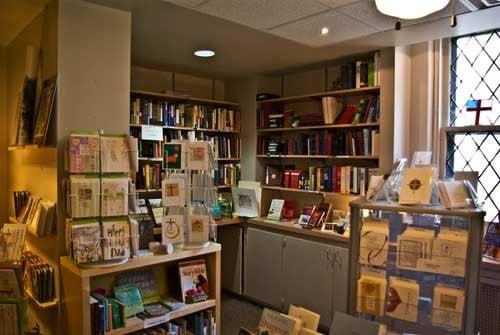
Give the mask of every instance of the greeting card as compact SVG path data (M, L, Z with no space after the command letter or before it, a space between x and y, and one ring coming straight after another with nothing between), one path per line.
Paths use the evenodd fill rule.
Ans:
M185 179L178 178L180 179L164 179L162 183L162 187L163 203L164 206L181 206L181 207L185 206L186 202L185 187L186 187L185 183Z
M439 284L434 289L433 304L431 320L432 324L444 327L448 327L456 329L462 329L462 317L464 309L465 295L465 291L460 288L452 287Z
M189 242L204 242L208 241L209 237L209 217L205 215L190 215L188 221L189 235Z
M387 261L388 252L389 234L389 220L377 220L369 218L364 218L362 227L360 240L359 263L364 264L381 266L385 266Z
M127 220L118 220L116 221L103 221L101 226L102 230L102 242L103 256L105 260L115 259L130 258L130 228L129 224Z
M97 217L100 213L99 209L100 185L100 179L96 177L89 177L72 175L70 178L70 208L71 216L74 218Z
M101 187L102 199L101 216L119 216L128 215L128 190L129 178L102 178L102 183Z
M96 133L90 133L88 134L71 134L69 137L69 147L68 151L69 153L68 162L69 166L68 168L70 173L99 173L99 135Z
M162 243L165 244L170 243L175 244L184 242L184 215L167 215L163 217L162 226Z
M101 168L103 173L127 173L130 171L129 156L129 141L128 137L122 136L109 136L101 136L100 140L101 146Z
M417 322L418 310L419 287L418 282L396 277L390 277L389 282L389 286L387 295L386 314L394 318L413 322Z
M209 142L193 142L188 144L188 168L194 170L209 170Z

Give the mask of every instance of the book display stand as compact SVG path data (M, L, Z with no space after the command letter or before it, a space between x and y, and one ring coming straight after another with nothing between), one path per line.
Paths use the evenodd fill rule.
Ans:
M127 135L106 135L95 132L72 132L69 137L68 159L66 164L69 175L66 185L67 194L66 249L73 261L77 264L89 267L106 267L124 263L134 254L131 250L131 238L136 238L138 234L131 234L129 215L129 203L131 199L130 184L131 157L136 157L135 149L131 147L131 141Z
M470 334L474 333L479 290L481 259L480 247L485 212L478 209L446 209L438 205L424 205L412 206L393 204L383 201L370 202L361 199L351 202L351 213L349 313L364 319L374 320L387 326L388 331L399 333L408 332L424 334Z

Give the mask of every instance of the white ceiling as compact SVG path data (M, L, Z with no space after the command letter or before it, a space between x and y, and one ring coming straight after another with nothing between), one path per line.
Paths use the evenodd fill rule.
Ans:
M395 19L381 14L376 8L374 0L204 0L162 0L246 26L313 47L320 47L393 29L395 25ZM430 21L450 16L450 5L438 13L417 21L404 22L404 26ZM461 3L457 3L457 13L463 13L468 11ZM331 32L325 36L319 34L321 27L328 27Z

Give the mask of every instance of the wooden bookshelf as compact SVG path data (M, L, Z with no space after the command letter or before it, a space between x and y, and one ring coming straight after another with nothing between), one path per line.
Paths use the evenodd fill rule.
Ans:
M162 274L166 276L166 267L175 265L181 261L193 259L205 259L209 285L209 300L195 304L189 305L181 309L171 312L169 318L174 319L210 308L215 308L214 314L217 326L217 333L220 333L220 290L221 286L220 277L221 265L220 261L221 251L221 245L211 241L207 247L198 249L178 250L169 255L150 255L130 260L126 263L110 267L101 268L81 267L77 265L67 256L60 257L60 263L62 284L61 301L61 309L64 333L79 335L91 335L91 320L89 303L91 291L97 287L106 287L109 291L113 286L115 275L132 270L152 267L157 275ZM144 323L137 317L126 320L125 327L108 332L109 335L127 334L144 328ZM159 284L160 294L164 296L176 296L181 293L168 291L173 285ZM170 280L167 276L163 280Z
M215 158L216 161L240 161L240 158Z
M284 132L301 131L314 130L337 129L344 129L346 128L351 129L360 128L379 127L379 122L371 122L369 123L347 124L330 124L310 126L297 127L277 128L263 128L256 130L260 133L273 132Z
M58 304L58 300L56 299L50 301L44 302L39 302L33 295L30 290L26 289L25 292L27 296L37 307L38 308L42 310L45 310L57 308Z
M258 157L256 158L267 158L290 159L342 159L365 160L376 160L380 157L376 156L359 156L339 155L335 156L325 155L264 155L260 154L256 156Z
M216 302L213 298L205 301L187 305L179 309L169 312L165 322L166 322L192 314L203 311L210 308L214 308L216 306ZM105 333L107 335L122 335L129 334L133 332L148 328L143 320L138 317L131 317L126 320L124 327L117 329L112 330Z
M142 157L138 157L138 160L143 161L150 161L159 162L163 162L163 158Z
M349 193L331 192L327 192L312 190L300 189L283 187L275 186L261 185L262 189L269 190L271 190L283 192L290 192L303 193L321 195L325 196L330 195L338 195L342 196L346 195L351 196L360 196L358 195Z
M21 150L29 150L48 149L54 149L57 147L53 146L45 145L31 144L28 144L24 145L9 145L8 147L8 151Z
M336 90L309 94L300 95L285 97L271 99L261 100L257 103L273 103L280 102L285 103L308 102L306 101L321 99L322 97L333 96L351 96L371 94L379 93L380 89L379 85L374 87L357 88Z
M239 134L241 132L238 130L222 130L218 129L200 128L191 127L175 126L168 126L151 124L151 125L144 124L144 127L145 126L154 126L161 127L164 129L171 130L192 131L200 132L215 133L235 134ZM128 125L132 128L142 128L143 124L130 124Z
M134 95L156 98L173 101L180 102L186 102L205 105L228 106L239 106L239 104L234 102L219 100L207 99L201 98L197 98L190 96L186 96L170 94L138 90L131 90L131 94Z
M219 226L223 226L239 224L245 221L243 220L245 219L237 218L222 218L224 219L215 220L216 225L219 227Z

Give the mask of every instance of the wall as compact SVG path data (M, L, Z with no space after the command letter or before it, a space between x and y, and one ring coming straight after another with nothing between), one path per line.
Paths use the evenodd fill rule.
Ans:
M4 47L0 47L0 225L8 220L7 180L8 152L7 150L8 133L6 92L7 77L6 56L6 50Z

